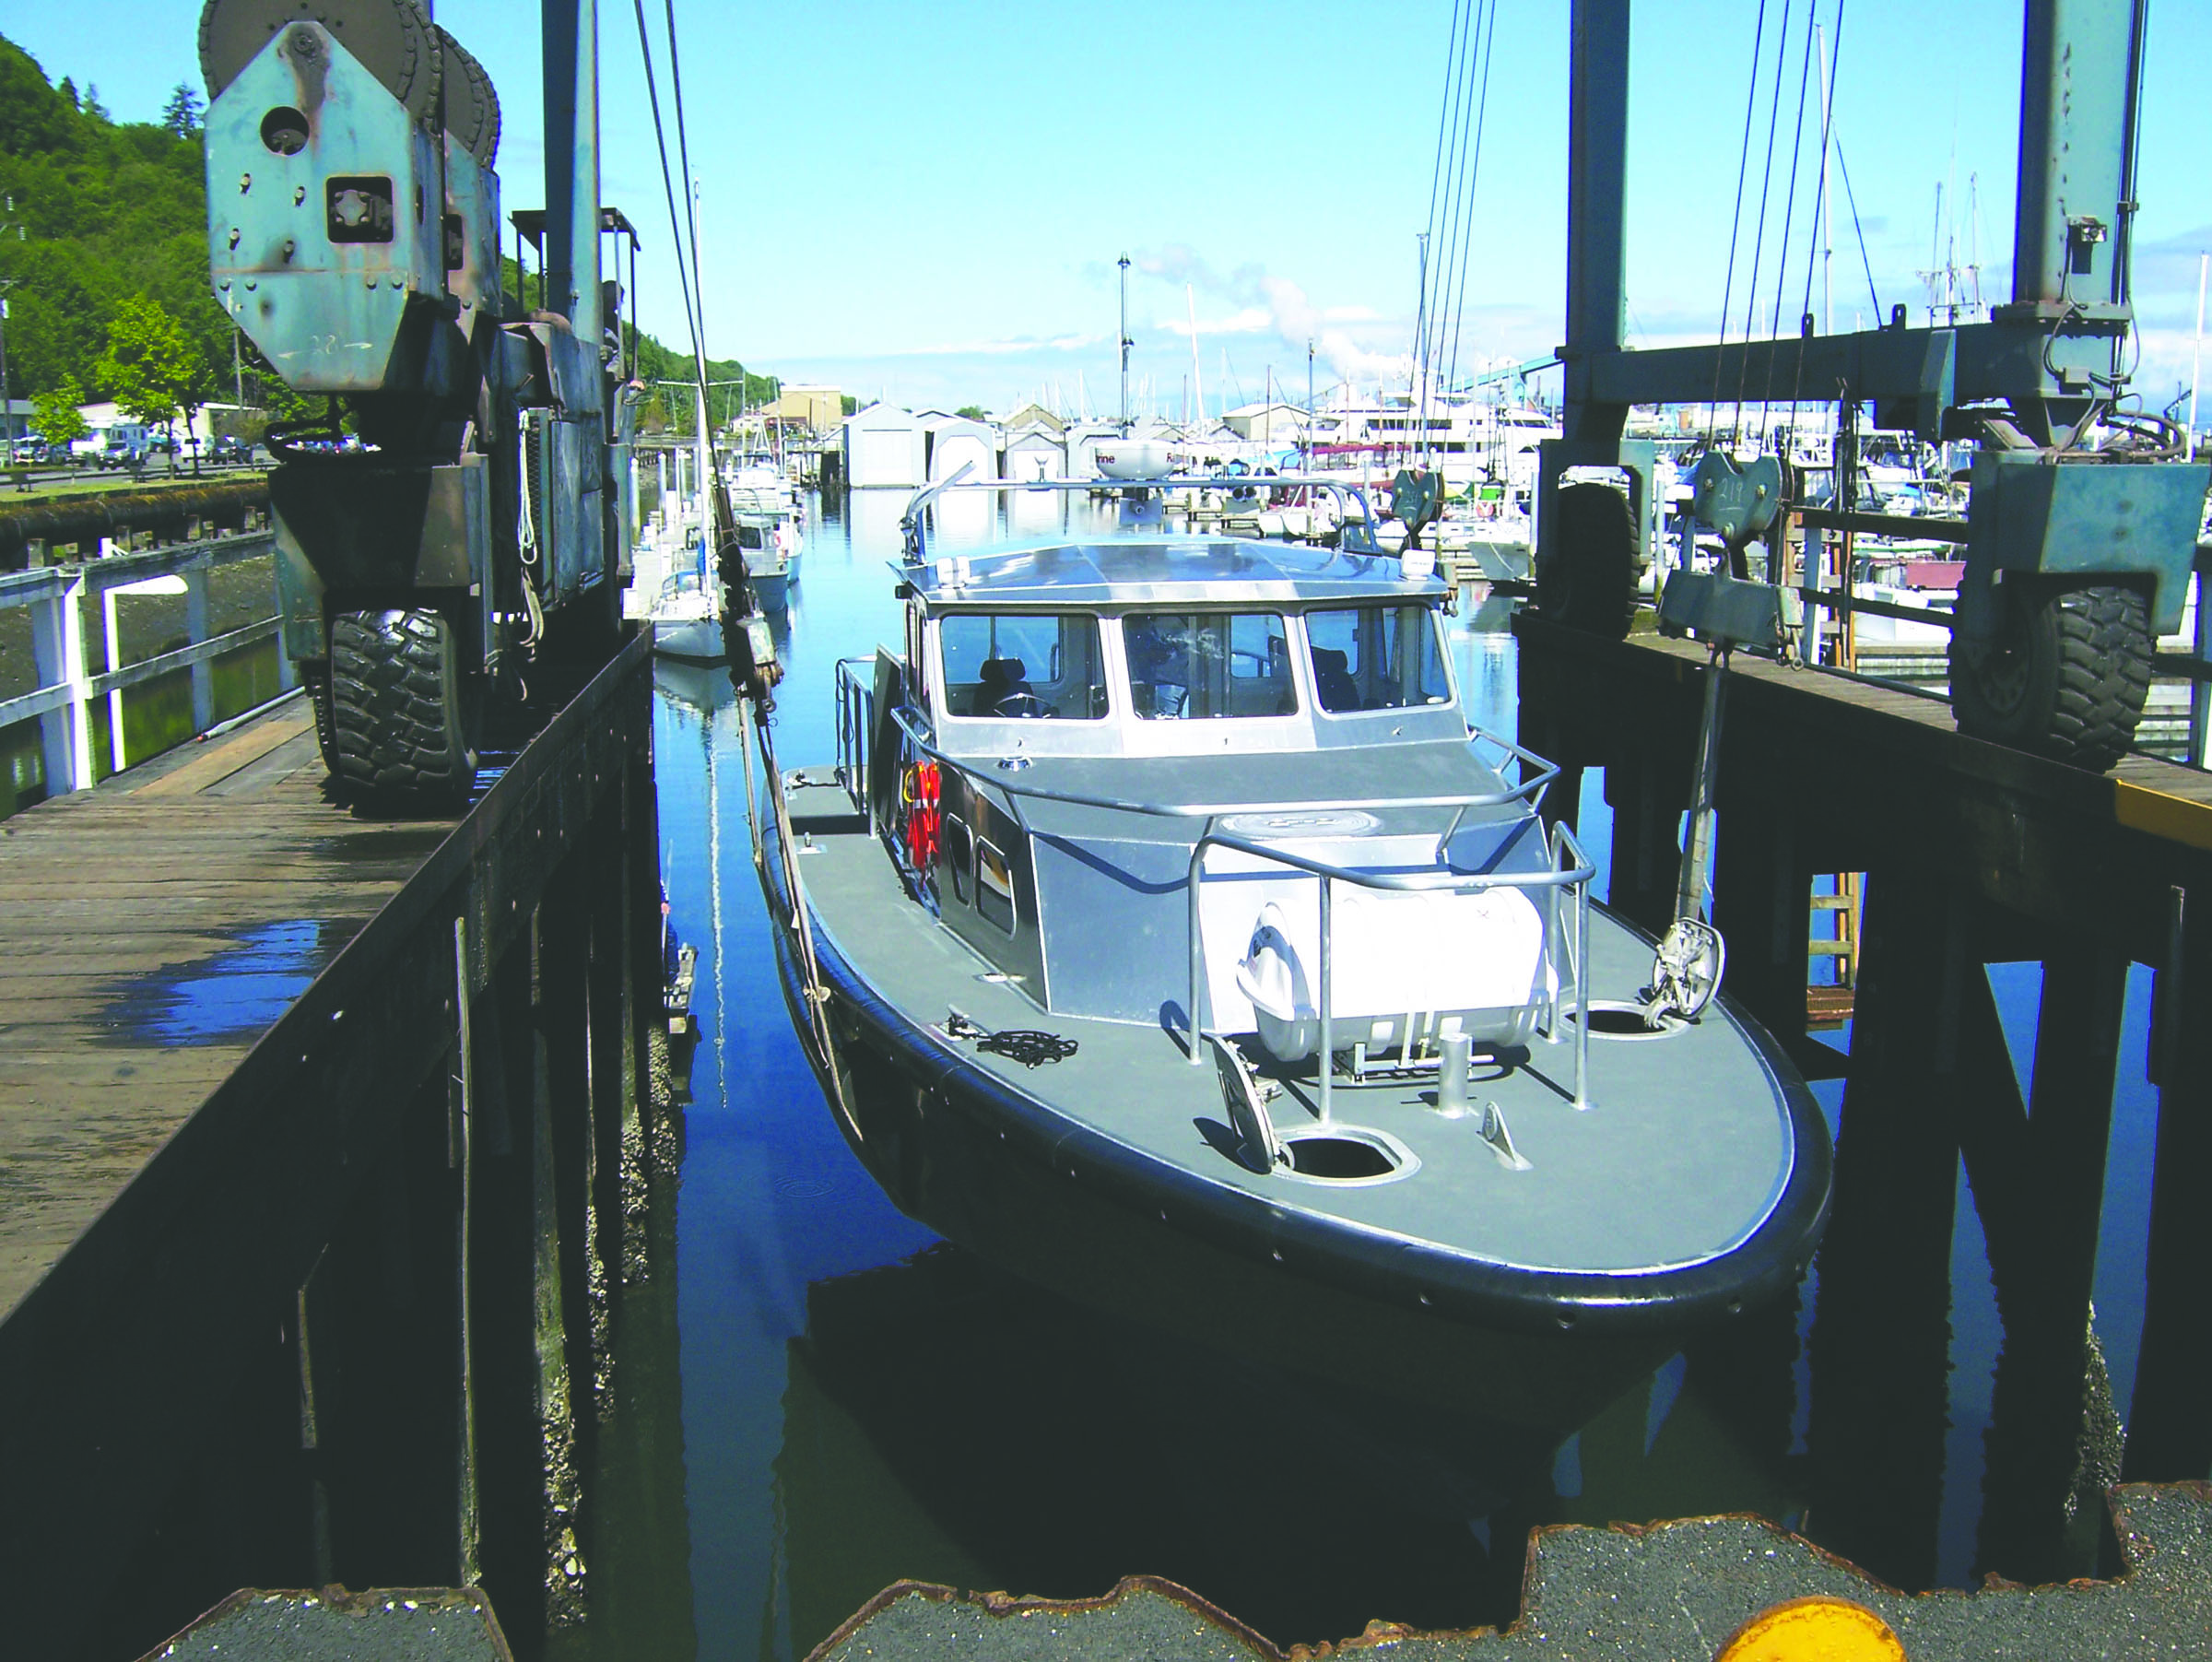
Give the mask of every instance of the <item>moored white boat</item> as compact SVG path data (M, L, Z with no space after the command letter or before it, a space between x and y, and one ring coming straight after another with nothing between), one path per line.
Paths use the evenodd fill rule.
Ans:
M724 583L707 560L695 524L679 515L657 518L633 548L631 583L623 595L623 616L651 628L655 654L707 664L723 662L728 655L723 625L726 603Z

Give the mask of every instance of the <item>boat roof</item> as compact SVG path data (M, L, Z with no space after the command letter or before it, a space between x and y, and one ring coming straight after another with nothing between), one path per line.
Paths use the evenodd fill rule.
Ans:
M1424 604L1446 599L1449 587L1434 574L1408 578L1399 556L1349 553L1300 544L1232 537L1166 536L1157 535L1055 541L938 558L925 564L902 567L902 574L931 609L1104 607L1166 603L1215 606L1265 601L1300 604L1373 598Z

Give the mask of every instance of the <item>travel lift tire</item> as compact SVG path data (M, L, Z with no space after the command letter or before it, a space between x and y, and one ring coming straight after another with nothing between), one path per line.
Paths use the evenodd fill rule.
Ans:
M2008 583L2001 595L1999 637L1994 645L1979 647L1954 634L1949 657L1951 695L1960 732L2094 772L2107 771L2132 745L2150 681L2154 650L2147 597L2137 589L2107 585L2065 588Z
M1538 610L1547 619L1571 629L1618 641L1628 634L1637 603L1637 536L1627 496L1605 483L1583 481L1559 489L1552 509L1559 515L1551 556L1539 561L1535 572Z
M337 736L331 695L330 666L326 658L319 665L302 664L300 677L305 687L313 716L318 749L327 772L335 781L341 773Z
M350 796L392 801L450 801L465 796L474 783L476 763L453 631L445 617L434 610L394 609L343 613L332 624L329 682L330 724L335 737L336 783Z

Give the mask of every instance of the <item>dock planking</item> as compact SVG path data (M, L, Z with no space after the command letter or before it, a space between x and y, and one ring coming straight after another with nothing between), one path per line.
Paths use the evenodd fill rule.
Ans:
M407 879L458 819L364 820L330 797L305 699L294 698L231 732L0 822L0 1320L6 1315L253 1046L290 1001Z

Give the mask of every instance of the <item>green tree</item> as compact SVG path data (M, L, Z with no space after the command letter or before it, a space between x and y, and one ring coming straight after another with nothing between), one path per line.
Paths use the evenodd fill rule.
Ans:
M988 421L988 414L982 407L968 405L959 407L955 413L960 418L979 421Z
M65 376L60 383L35 395L32 400L34 426L41 436L51 444L67 445L88 431L78 407L84 402L82 390L73 377Z
M180 139L188 139L200 129L205 105L200 94L186 82L180 82L173 90L163 111L160 120L161 126Z
M124 299L108 324L108 344L99 364L100 383L124 413L135 420L165 426L173 443L176 417L195 408L204 396L205 367L201 355L182 325L155 301L140 294Z

